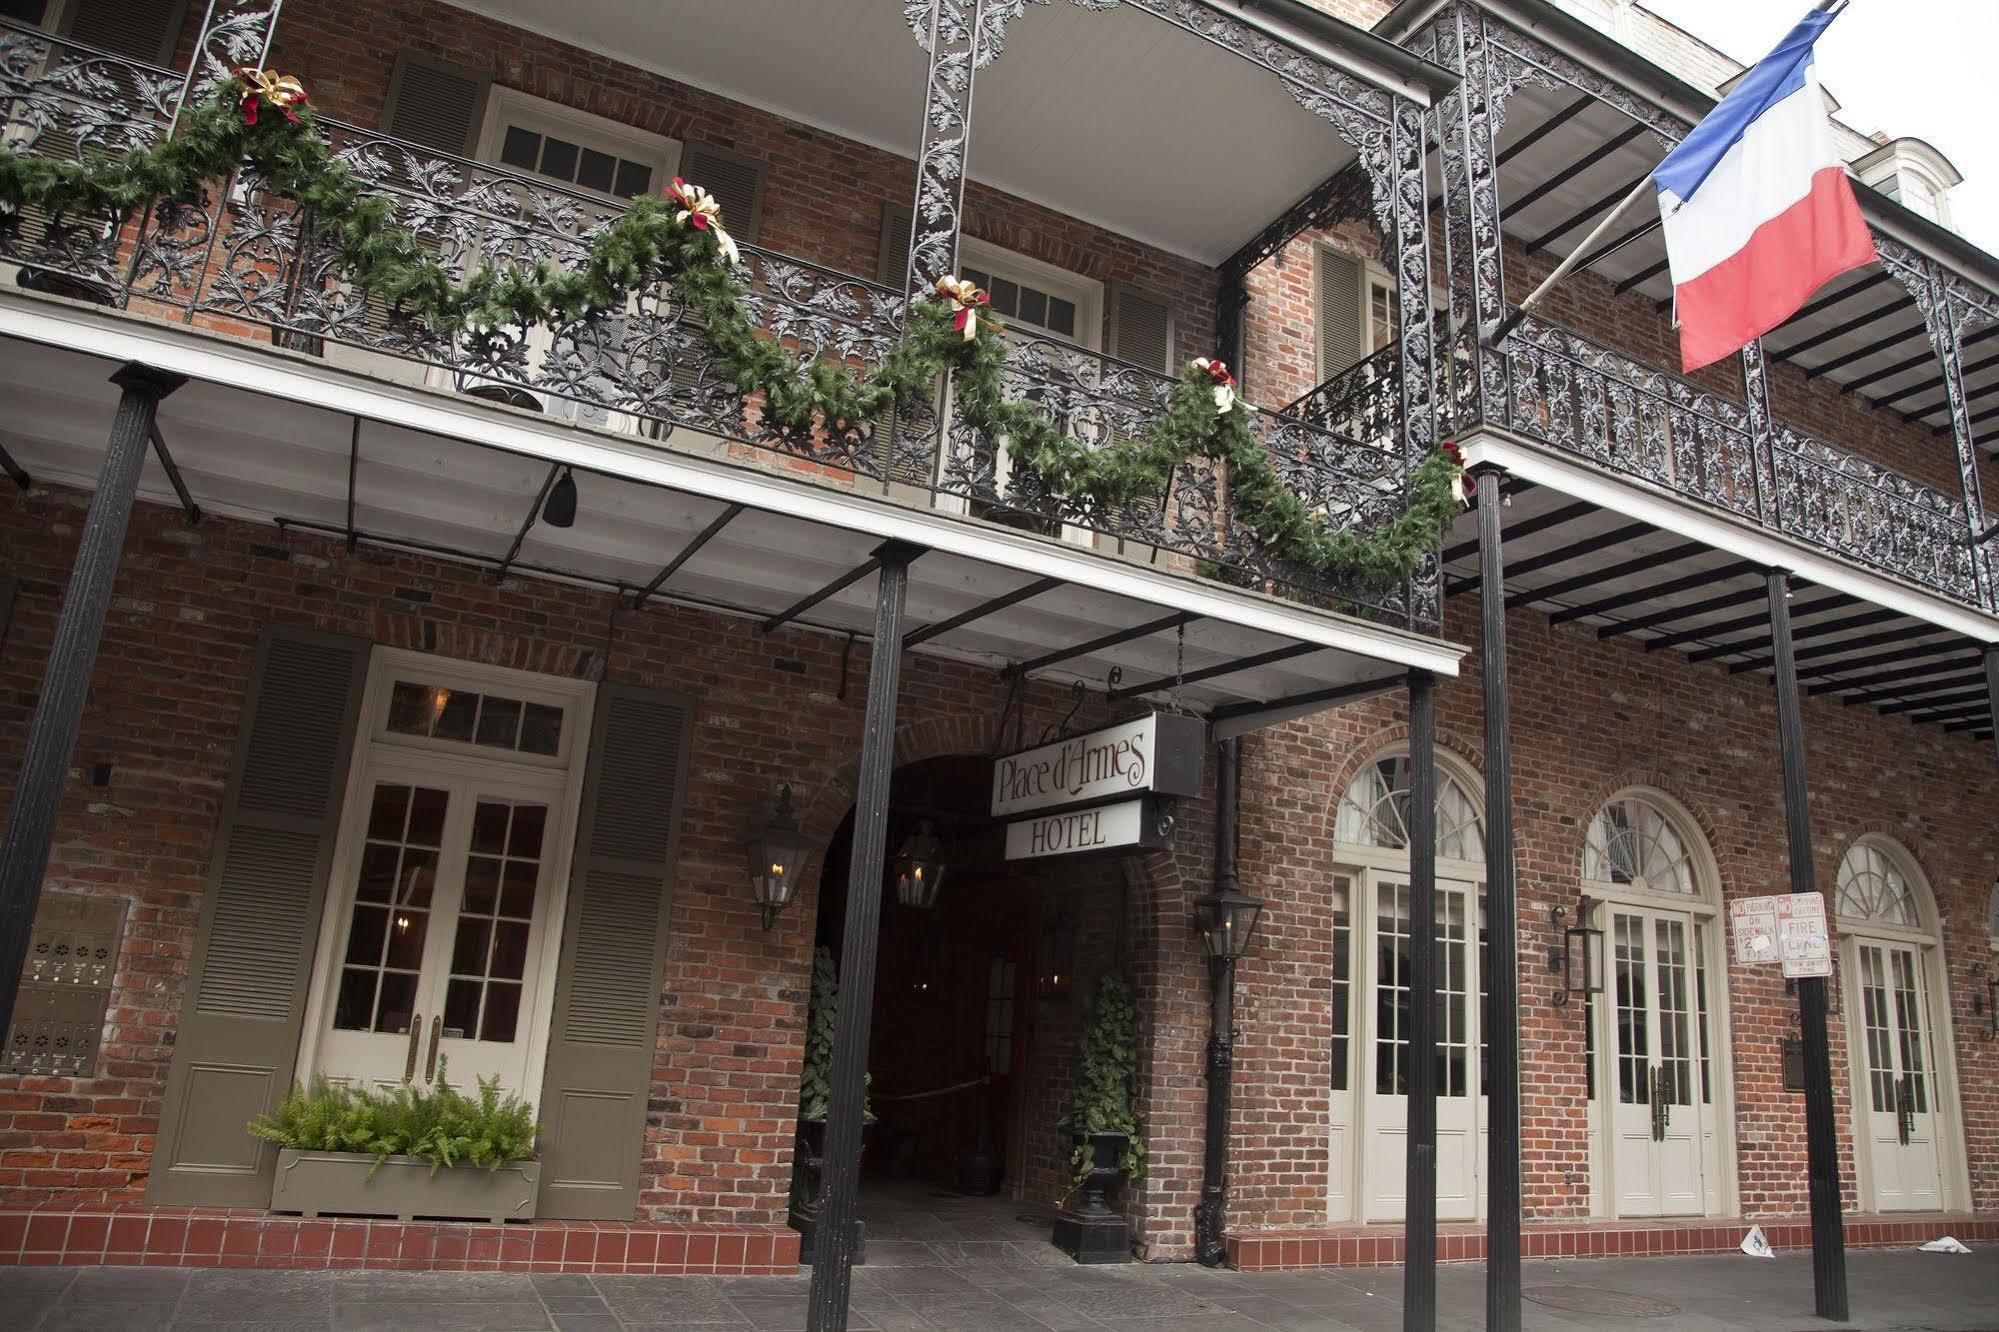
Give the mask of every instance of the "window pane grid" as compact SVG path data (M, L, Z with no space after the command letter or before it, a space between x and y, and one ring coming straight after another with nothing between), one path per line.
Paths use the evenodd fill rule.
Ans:
M564 712L560 707L503 696L399 680L393 686L385 729L392 734L444 740L542 756L558 754Z
M1615 1012L1618 1034L1618 1100L1624 1104L1650 1104L1647 1070L1650 1056L1649 1023L1646 1002L1645 975L1646 968L1643 920L1637 917L1619 914L1613 921L1613 942L1615 981Z
M1862 979L1863 1017L1869 1066L1869 1076L1872 1110L1877 1113L1887 1113L1895 1108L1895 1071L1888 1025L1888 999L1882 948L1863 946L1860 951Z
M1897 1041L1903 1075L1909 1080L1915 1113L1928 1113L1927 1073L1923 1050L1922 1033L1916 977L1916 960L1913 953L1898 949L1892 953Z
M547 806L484 798L476 804L464 894L456 925L444 1013L445 1034L456 1038L509 1043L515 1039L537 895L539 868Z
M1333 933L1331 977L1331 1061L1330 1082L1332 1091L1347 1091L1349 1086L1351 1023L1351 908L1352 880L1344 876L1336 876L1333 882Z
M1658 1008L1660 1059L1659 1095L1672 1105L1692 1105L1692 1062L1689 1037L1688 968L1685 925L1680 921L1654 921L1656 999Z
M1345 843L1391 850L1408 849L1409 767L1407 755L1381 758L1359 773L1343 794L1336 824L1336 839ZM1476 861L1484 859L1482 810L1460 783L1448 773L1438 773L1436 808L1437 855L1449 859Z
M411 1026L425 947L448 796L447 791L384 783L375 788L349 922L333 1025L335 1029L404 1035Z
M1381 884L1377 893L1377 926L1379 970L1376 995L1375 1090L1379 1095L1400 1096L1407 1095L1410 938L1410 903L1407 885Z

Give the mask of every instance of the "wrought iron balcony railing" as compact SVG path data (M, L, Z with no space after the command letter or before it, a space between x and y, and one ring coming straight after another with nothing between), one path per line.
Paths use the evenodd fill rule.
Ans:
M228 335L256 334L370 373L473 393L680 447L675 431L698 432L702 448L740 447L734 456L897 499L1059 534L1129 558L1172 558L1239 585L1275 586L1394 622L1431 629L1441 620L1436 562L1399 586L1333 586L1268 559L1231 508L1226 483L1206 461L1189 460L1157 501L1114 513L1052 494L1004 445L952 414L950 389L866 431L784 432L761 421L757 401L726 380L698 323L661 281L620 309L553 326L445 338L348 286L335 248L308 212L272 195L249 168L195 200L153 206L141 217L54 217L0 212L0 262L18 265L20 282ZM322 118L336 156L455 274L485 262L573 266L622 203ZM8 148L70 159L120 151L167 134L185 76L0 24L0 115ZM1251 426L1282 478L1330 521L1365 526L1392 521L1405 507L1406 459L1393 442L1392 399L1378 396L1344 428L1257 409ZM796 351L855 364L877 362L900 335L905 299L899 290L745 244L743 273L761 326ZM1161 412L1175 379L1093 351L1052 341L1016 342L1007 384L1082 440L1106 443L1140 434Z
M1990 574L1979 580L1962 500L1781 422L1773 422L1767 439L1756 439L1747 406L1619 352L1574 330L1529 316L1499 349L1475 348L1467 332L1440 338L1435 398L1445 436L1492 424L1752 523L1789 535L1845 560L1906 580L1968 605L1999 609ZM1389 348L1325 382L1286 409L1322 427L1373 438L1372 394L1392 394L1398 359ZM1999 558L1999 535L1982 542L1987 566Z

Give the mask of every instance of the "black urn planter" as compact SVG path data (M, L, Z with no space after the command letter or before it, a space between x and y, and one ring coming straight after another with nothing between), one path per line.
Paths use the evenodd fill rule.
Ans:
M788 1224L801 1234L799 1263L810 1266L816 1258L815 1239L823 1201L826 1121L823 1117L799 1119L795 1144L795 1159ZM858 1218L855 1223L855 1240L852 1261L857 1265L865 1262L865 1225Z
M1073 1142L1090 1152L1090 1168L1083 1182L1081 1202L1065 1208L1056 1217L1052 1242L1079 1263L1095 1264L1130 1262L1130 1230L1122 1215L1109 1206L1108 1194L1123 1174L1121 1163L1129 1136L1120 1132L1073 1133Z

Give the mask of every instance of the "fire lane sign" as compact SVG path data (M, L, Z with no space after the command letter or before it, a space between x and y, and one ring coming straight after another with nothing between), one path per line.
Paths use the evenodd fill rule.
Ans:
M1785 977L1823 977L1832 975L1832 951L1823 894L1815 892L1740 899L1730 904L1730 923L1737 963L1745 965L1778 962Z

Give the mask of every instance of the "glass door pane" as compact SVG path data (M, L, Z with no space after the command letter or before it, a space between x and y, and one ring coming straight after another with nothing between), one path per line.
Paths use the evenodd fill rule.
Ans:
M374 789L367 833L350 908L332 1024L335 1030L401 1035L408 1032L417 1004L449 799L447 790L383 782Z
M1655 919L1654 926L1657 1034L1659 1038L1657 1092L1670 1105L1691 1106L1694 1102L1694 1062L1691 1037L1688 941L1685 922L1675 919Z
M1646 984L1647 952L1643 917L1620 914L1613 916L1613 970L1615 986L1616 1064L1618 1099L1621 1104L1650 1104L1649 1062L1651 1057L1650 1018Z

